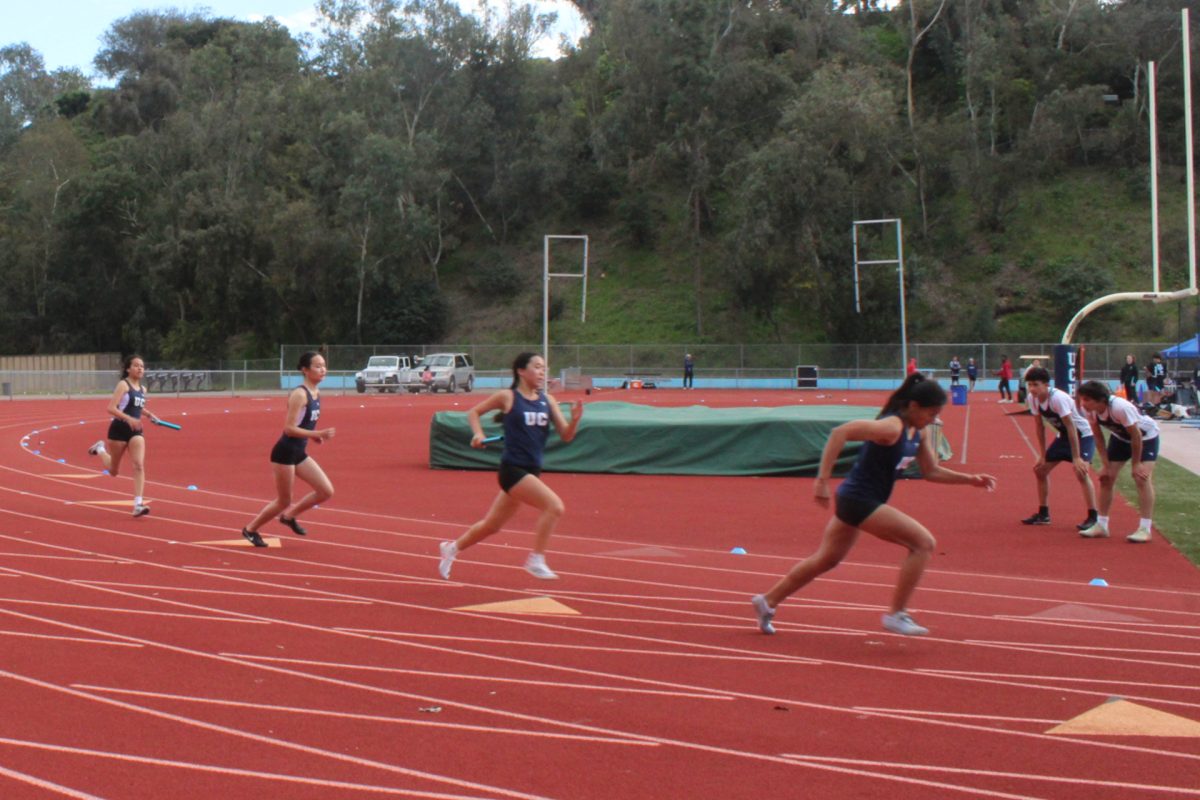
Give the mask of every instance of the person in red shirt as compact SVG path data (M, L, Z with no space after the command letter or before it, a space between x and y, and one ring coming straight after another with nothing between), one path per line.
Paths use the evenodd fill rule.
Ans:
M918 371L917 362L915 357L909 359L907 366L907 375L911 376Z
M1011 362L1007 355L1001 355L1002 361L1000 369L995 373L999 378L1000 403L1012 403L1013 399L1009 381L1013 378L1013 370Z

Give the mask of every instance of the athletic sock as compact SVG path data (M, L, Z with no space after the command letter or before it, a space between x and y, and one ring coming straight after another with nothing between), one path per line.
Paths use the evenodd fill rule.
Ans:
M1097 516L1097 522L1101 525L1107 528L1109 521L1109 516Z
M1152 529L1152 520L1148 518L1141 518L1139 521L1139 527L1148 531Z
M1039 515L1044 516L1049 516L1048 506L1044 505L1039 507L1038 511Z
M135 506L139 506L143 505L143 496L135 496L134 501Z

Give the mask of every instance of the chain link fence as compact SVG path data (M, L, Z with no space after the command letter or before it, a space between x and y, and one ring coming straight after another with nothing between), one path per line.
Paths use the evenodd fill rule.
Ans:
M685 355L692 354L697 377L732 378L789 378L797 365L817 366L821 379L889 379L904 375L905 362L900 344L815 344L694 344L551 345L548 361L555 376L570 368L591 377L647 376L655 373L672 377L680 376ZM440 344L436 345L283 345L280 349L280 370L293 370L301 354L310 350L324 353L331 369L352 370L362 368L371 355L402 355L423 357L434 352L464 352L471 356L479 373L506 374L514 357L522 351L541 352L537 343L503 345ZM975 360L981 379L991 377L1006 354L1019 369L1025 356L1051 356L1055 343L909 343L909 357L915 357L919 368L936 376L947 374L950 359L957 357L965 368L970 358ZM1140 366L1149 363L1152 354L1172 345L1161 342L1139 343L1085 343L1084 371L1093 378L1116 380L1127 355L1132 353Z

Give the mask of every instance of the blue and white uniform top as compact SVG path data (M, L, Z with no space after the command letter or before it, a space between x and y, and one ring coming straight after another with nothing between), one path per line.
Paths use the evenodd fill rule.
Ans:
M1113 436L1128 443L1130 439L1127 428L1135 425L1141 432L1143 442L1158 438L1160 430L1155 420L1141 413L1137 406L1122 398L1110 394L1107 407L1097 412L1088 412L1088 417L1095 420L1102 427L1110 431Z
M117 405L120 412L135 419L140 419L145 403L145 394L143 389L135 389L127 379L125 379L126 390L122 395Z
M839 486L836 492L838 496L863 501L883 503L887 501L892 491L897 473L907 467L917 456L921 441L921 432L904 425L900 436L894 444L887 446L868 441L864 443L856 461L847 477Z
M504 446L500 462L515 466L541 468L545 446L549 434L550 416L550 405L544 392L539 391L536 400L530 400L522 396L520 391L513 389L513 407L503 416Z
M1075 428L1080 438L1092 437L1090 424L1084 415L1079 411L1070 395L1056 388L1051 387L1045 401L1040 400L1031 393L1027 396L1028 409L1035 415L1039 415L1055 429L1059 436L1066 436L1067 430L1062 418L1067 417Z

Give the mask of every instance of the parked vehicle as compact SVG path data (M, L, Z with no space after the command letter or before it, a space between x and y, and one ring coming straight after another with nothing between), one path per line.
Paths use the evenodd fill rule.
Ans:
M405 387L411 394L426 389L432 392L441 390L452 392L461 389L466 392L472 391L474 384L474 367L472 357L465 353L436 353L425 356L419 367L411 370Z
M405 356L371 356L366 367L355 375L356 392L363 394L369 388L374 388L381 392L395 392L409 381L412 370L409 358Z

